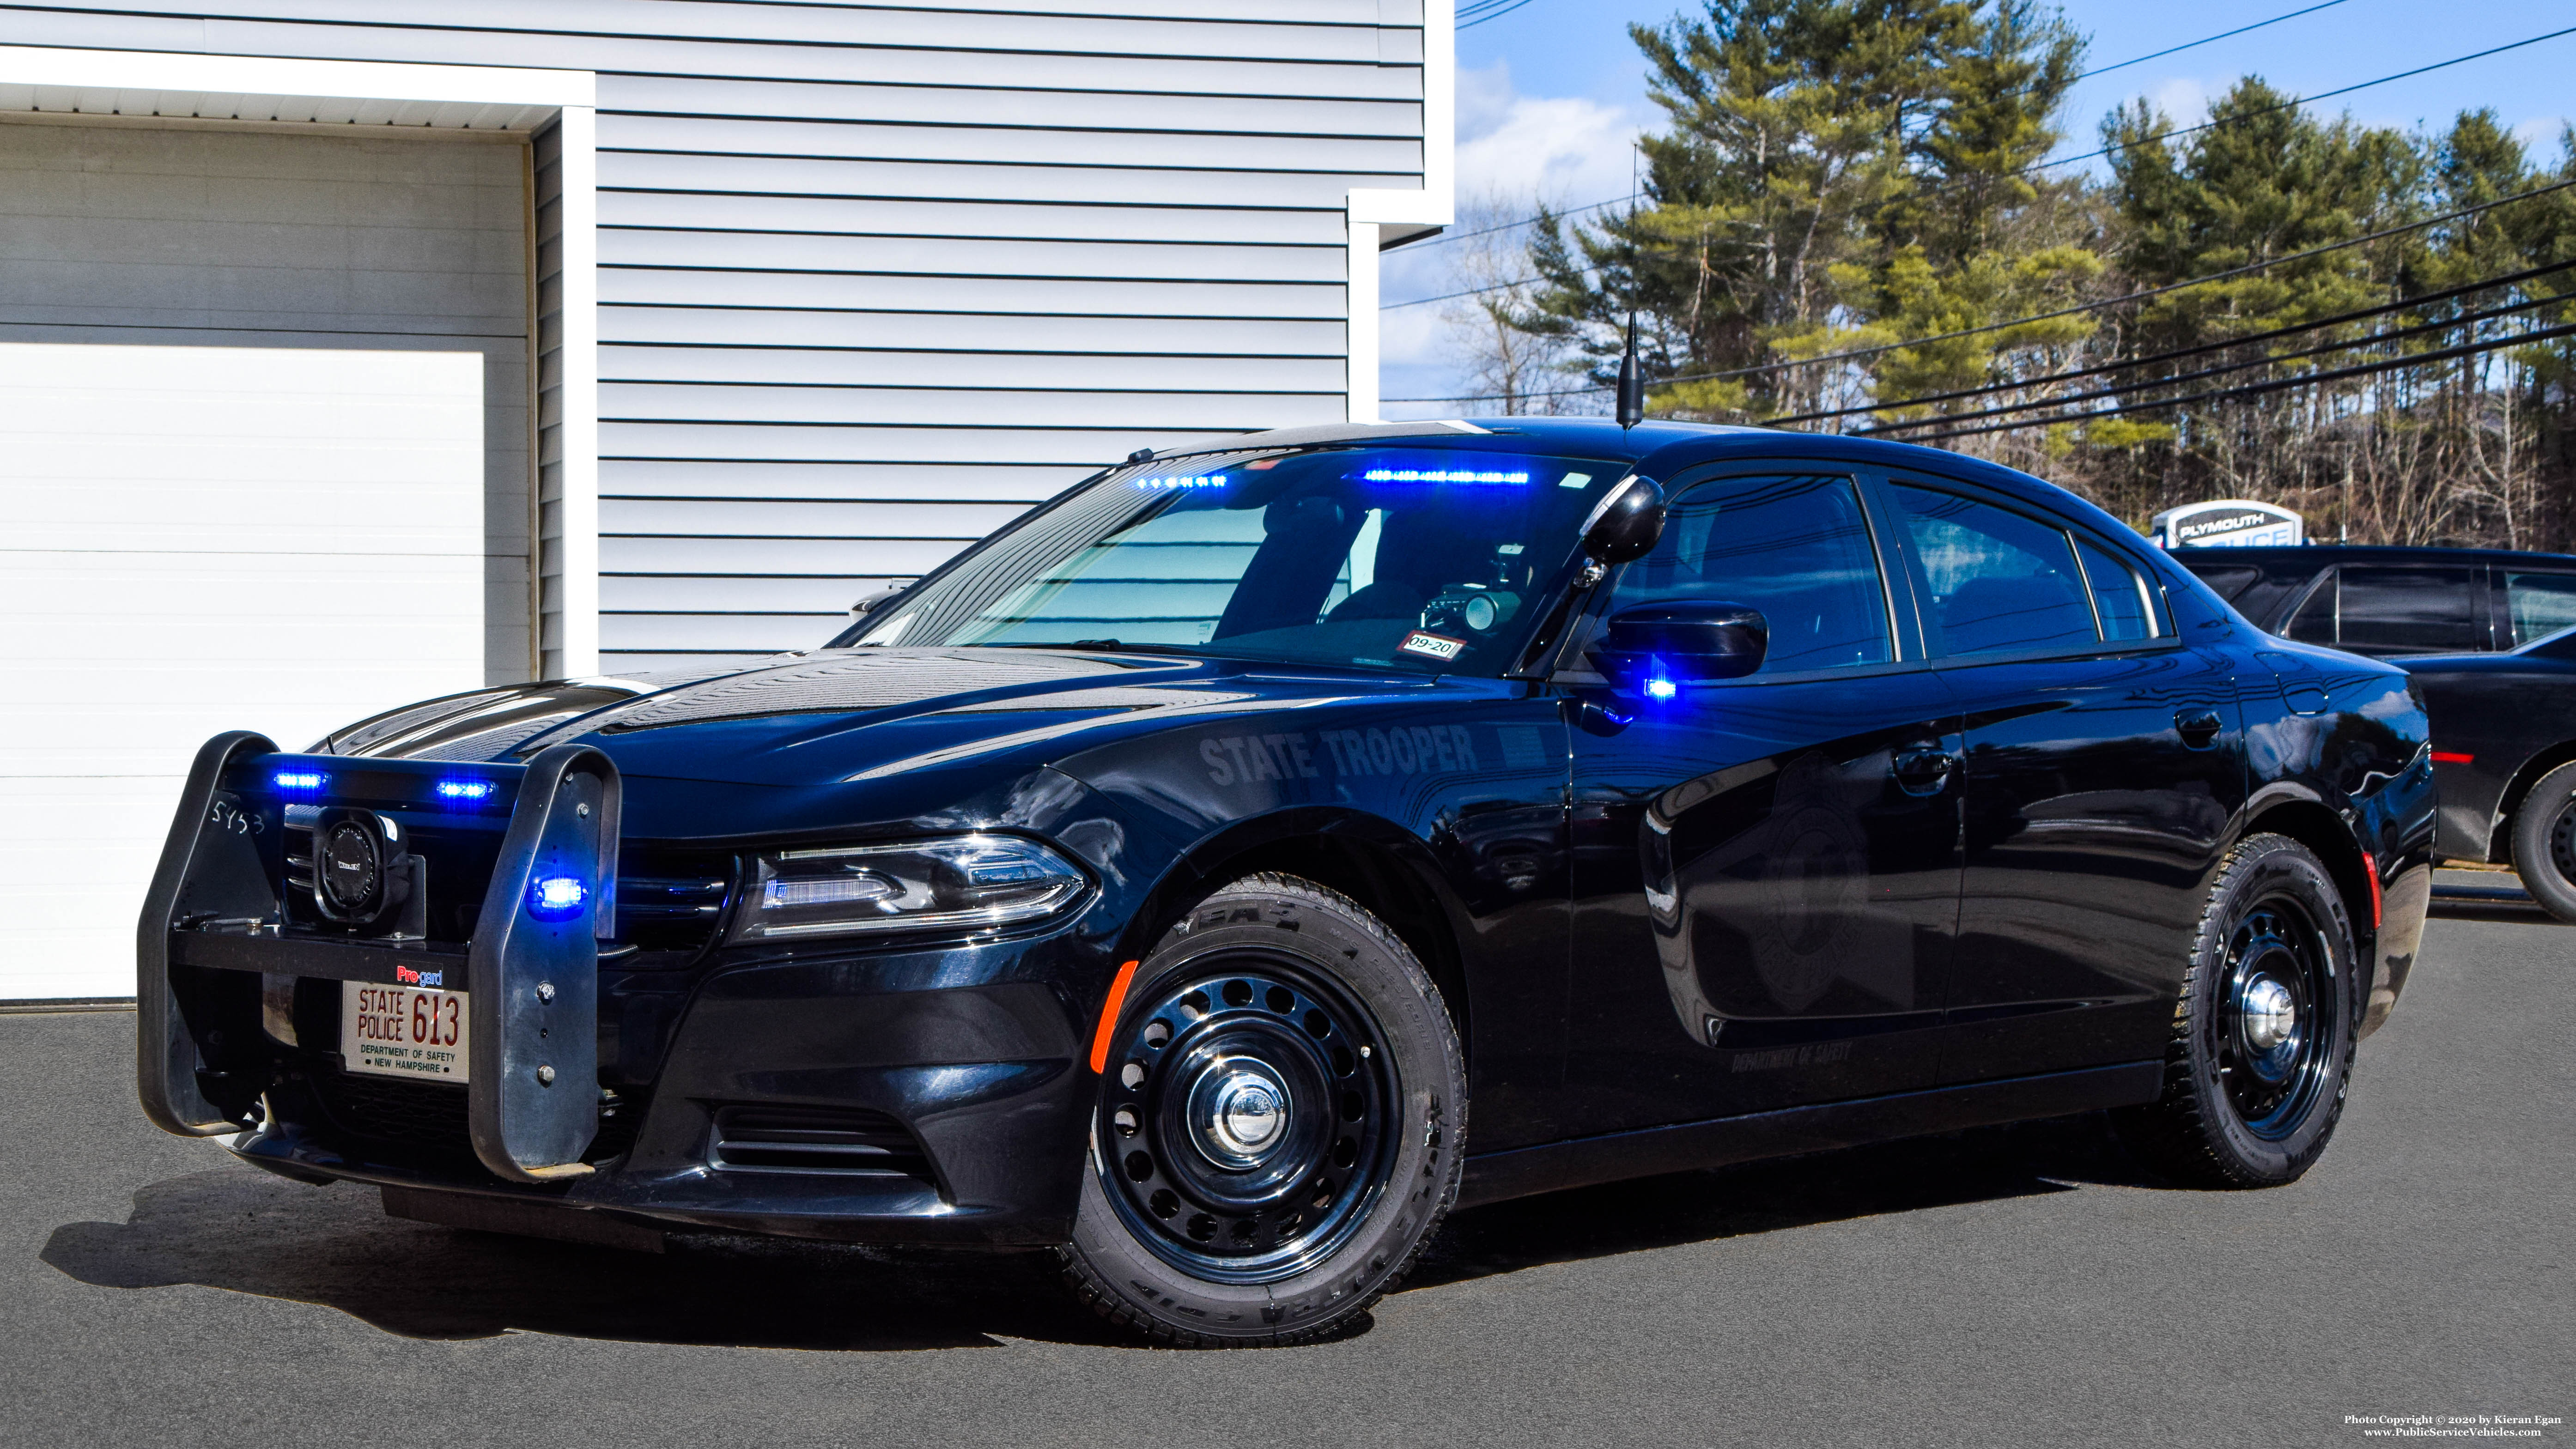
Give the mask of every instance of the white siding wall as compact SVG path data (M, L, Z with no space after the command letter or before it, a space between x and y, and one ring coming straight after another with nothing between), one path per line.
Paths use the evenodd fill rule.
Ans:
M1035 501L1133 449L1218 432L1339 420L1349 342L1344 201L1351 189L1423 184L1422 0L1023 0L1011 13L917 0L904 8L628 0L201 0L183 16L103 5L0 6L0 43L564 68L598 71L602 667L613 669L809 645L833 633L844 605L882 579L917 574ZM539 142L539 273L546 274L543 141Z

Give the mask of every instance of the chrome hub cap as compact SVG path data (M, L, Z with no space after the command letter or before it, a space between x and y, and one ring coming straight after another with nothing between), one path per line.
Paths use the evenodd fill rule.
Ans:
M1276 1073L1263 1062L1232 1057L1211 1064L1189 1092L1189 1116L1197 1148L1220 1168L1244 1169L1256 1166L1286 1137L1291 1107L1286 1089Z
M1205 959L1192 972L1147 990L1111 1044L1094 1139L1102 1186L1143 1247L1202 1281L1250 1284L1287 1279L1323 1259L1358 1226L1386 1186L1395 1153L1396 1086L1374 1020L1337 984L1293 959L1245 950Z
M2254 978L2243 991L2240 1018L2247 1046L2258 1056L2267 1056L2293 1037L2297 1024L2296 998L2287 986L2266 974Z

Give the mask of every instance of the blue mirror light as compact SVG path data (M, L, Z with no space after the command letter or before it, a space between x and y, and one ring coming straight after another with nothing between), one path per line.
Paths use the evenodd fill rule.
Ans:
M324 773L310 771L279 771L272 776L276 788L283 792L309 792L319 790L328 778Z
M1644 682L1643 691L1647 697L1657 700L1670 700L1678 694L1678 685L1668 678L1650 678Z
M578 878L567 876L550 876L536 879L531 884L528 895L528 909L531 916L540 920L553 921L569 919L581 913L590 893L586 884Z

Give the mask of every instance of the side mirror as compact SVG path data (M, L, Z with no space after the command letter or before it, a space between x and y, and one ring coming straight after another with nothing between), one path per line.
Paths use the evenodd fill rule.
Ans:
M904 586L887 586L862 597L850 606L849 614L852 619L860 619L904 593Z
M1582 552L1598 565L1616 566L1643 556L1653 549L1663 529L1666 511L1662 491L1652 480L1635 476L1603 499L1586 521L1582 533Z
M1767 653L1767 623L1757 609L1721 601L1684 600L1637 606L1611 616L1587 656L1600 673L1621 688L1666 698L1679 683L1739 678L1758 671Z

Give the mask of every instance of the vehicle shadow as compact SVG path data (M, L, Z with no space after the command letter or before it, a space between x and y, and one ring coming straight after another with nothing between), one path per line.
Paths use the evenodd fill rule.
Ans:
M128 1221L66 1223L52 1232L41 1259L78 1282L138 1290L188 1284L333 1308L389 1333L418 1339L474 1339L514 1330L607 1340L834 1351L889 1351L994 1345L1003 1337L1135 1348L1139 1342L1095 1318L1055 1286L1052 1255L869 1248L700 1234L674 1235L660 1256L451 1229L383 1216L372 1188L313 1188L243 1168L219 1168L164 1180L137 1192ZM2094 1119L2077 1117L1559 1193L1455 1213L1402 1291L1418 1292L1515 1269L1916 1209L2145 1180Z
M2098 1113L1568 1190L1454 1214L1408 1281L1410 1291L1526 1268L1901 1212L2075 1190L2079 1185L2152 1186L2156 1181L2119 1144Z

